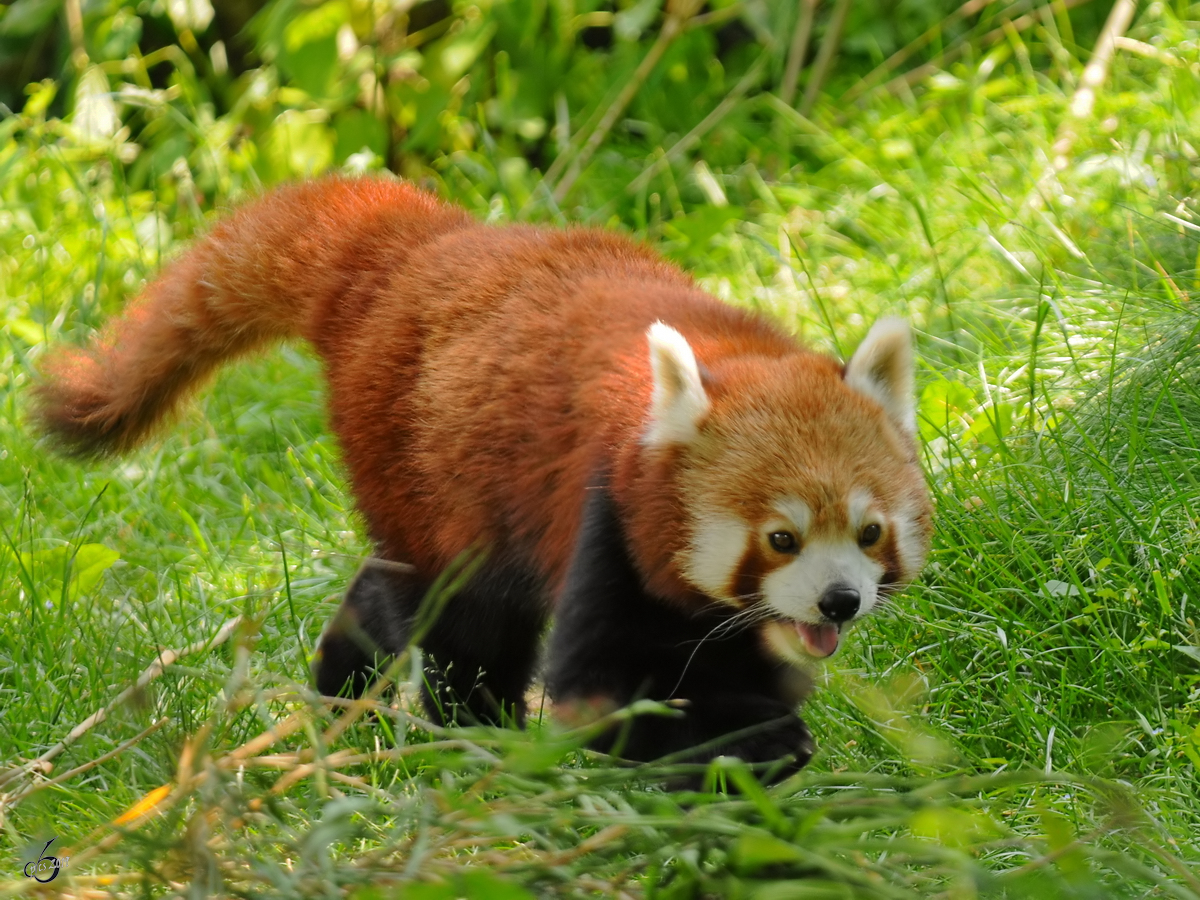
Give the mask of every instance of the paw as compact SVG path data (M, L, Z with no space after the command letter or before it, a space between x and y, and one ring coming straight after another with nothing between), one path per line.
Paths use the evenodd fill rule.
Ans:
M816 750L816 744L805 722L793 713L755 727L754 733L736 738L719 752L724 755L737 757L755 768L775 773L773 780L785 777L801 769L808 764Z
M736 756L751 764L768 763L791 758L797 770L807 764L815 751L815 743L806 724L794 711L794 707L773 697L734 694L715 698L704 704L697 704L694 713L697 729L702 733L714 736L723 735L728 737L716 752L721 755Z

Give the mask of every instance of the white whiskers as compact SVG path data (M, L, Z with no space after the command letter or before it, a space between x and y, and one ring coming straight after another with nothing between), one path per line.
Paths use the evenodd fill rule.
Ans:
M676 683L669 694L667 699L672 699L682 683L692 662L703 643L711 639L726 636L745 627L749 627L772 618L773 614L765 604L755 603L720 622L705 635L697 641Z

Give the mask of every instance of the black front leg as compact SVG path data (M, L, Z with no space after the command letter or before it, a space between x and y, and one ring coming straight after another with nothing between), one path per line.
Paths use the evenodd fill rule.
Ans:
M679 610L647 594L629 556L614 501L603 487L591 491L568 579L558 605L550 645L548 688L557 705L619 708L641 698L681 701L679 717L643 716L600 737L595 746L641 762L679 753L688 761L704 761L719 755L735 755L752 764L783 762L782 772L795 771L807 763L815 748L807 727L794 711L802 694L799 674L766 653L757 628L730 621L736 611L715 602L700 611Z

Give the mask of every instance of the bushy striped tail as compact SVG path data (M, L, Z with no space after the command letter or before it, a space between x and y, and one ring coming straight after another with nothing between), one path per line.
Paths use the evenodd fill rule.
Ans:
M37 386L35 416L44 431L69 452L86 457L122 453L136 446L222 363L276 340L297 335L309 339L324 353L365 312L387 274L434 236L472 224L468 215L405 183L366 178L324 180L280 189L238 210L171 264L86 348L64 348L50 353Z

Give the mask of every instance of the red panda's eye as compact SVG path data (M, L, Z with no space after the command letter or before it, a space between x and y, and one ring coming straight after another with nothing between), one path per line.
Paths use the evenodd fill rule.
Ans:
M770 544L773 549L782 553L794 553L797 549L797 542L795 537L792 533L785 531L778 531L770 534L769 539Z
M881 527L877 524L869 524L862 529L859 540L860 546L868 547L876 543L881 538Z

